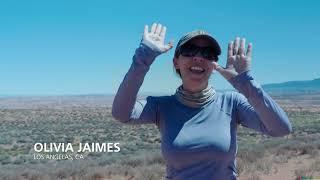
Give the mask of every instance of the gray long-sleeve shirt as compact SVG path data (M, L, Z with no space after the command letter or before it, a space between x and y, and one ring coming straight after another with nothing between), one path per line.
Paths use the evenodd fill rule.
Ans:
M167 167L166 179L187 179L194 180L215 179L219 180L226 179L236 179L236 164L235 159L237 150L236 133L238 124L261 132L273 136L283 136L289 134L292 130L288 117L285 113L260 86L252 77L249 71L240 74L229 81L240 93L234 92L216 93L213 101L205 106L198 108L189 107L179 102L174 95L156 97L150 96L143 100L136 100L137 94L145 76L148 71L150 66L155 58L159 54L148 47L141 44L137 50L133 58L133 62L122 83L121 84L113 102L112 113L115 119L127 124L134 124L153 123L157 125L161 134L161 148Z

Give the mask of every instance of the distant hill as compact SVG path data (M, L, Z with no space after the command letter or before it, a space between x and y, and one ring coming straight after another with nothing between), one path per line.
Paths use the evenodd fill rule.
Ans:
M291 81L280 83L265 84L261 86L265 89L263 90L265 90L271 94L307 94L320 93L320 78L318 78L313 80L299 81Z
M52 108L66 108L71 107L75 108L80 107L103 107L111 107L114 98L114 94L99 94L95 95L93 94L91 95L76 95L54 96L0 96L0 109L17 109ZM291 96L291 98L295 98L299 96L297 95L302 95L305 100L307 98L303 95L308 95L308 99L319 99L320 89L320 78L312 80L306 81L292 81L281 83L266 84L262 85L263 89L273 96L277 98ZM164 93L143 93L145 94L140 94L138 98L143 98L148 95L169 95ZM216 90L219 91L226 91L224 90Z
M111 107L115 95L67 95L65 96L26 96L18 97L20 96L14 97L0 97L0 109L27 109L48 108L54 108L61 109L71 107L75 108L80 107Z

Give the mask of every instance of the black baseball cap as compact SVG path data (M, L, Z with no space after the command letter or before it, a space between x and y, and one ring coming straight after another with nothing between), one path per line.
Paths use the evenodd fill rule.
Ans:
M181 47L185 44L193 39L201 37L208 39L210 43L210 46L214 49L217 56L221 54L221 49L217 41L207 32L203 30L196 30L187 33L182 37L181 38L178 43L175 50L175 54L173 55L178 56L180 53Z

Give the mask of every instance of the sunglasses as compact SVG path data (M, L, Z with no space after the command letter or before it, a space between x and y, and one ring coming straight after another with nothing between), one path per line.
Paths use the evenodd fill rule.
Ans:
M197 55L199 53L201 57L202 57L212 62L213 61L217 62L218 61L218 57L215 52L215 49L211 47L201 47L191 44L190 45L186 45L181 47L180 54L181 55L187 57L193 57Z

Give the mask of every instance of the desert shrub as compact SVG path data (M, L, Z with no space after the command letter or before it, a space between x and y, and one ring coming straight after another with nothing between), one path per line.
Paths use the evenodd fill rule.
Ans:
M27 143L28 142L27 138L26 140L24 136L23 138L19 138L17 141L17 143Z
M122 158L124 157L122 157L113 155L109 156L111 155L105 155L97 159L99 167L100 166L104 166L113 164L117 164L117 161Z
M264 153L265 153L264 150L260 150L258 147L257 149L253 149L239 152L238 155L238 157L242 159L247 161L247 162L251 163L255 162L262 157L263 157Z
M289 156L284 154L281 154L276 156L272 159L274 159L274 163L287 163L288 161Z
M258 161L255 164L254 162L254 167L256 167L256 171L257 171L261 172L265 174L269 174L270 170L271 172L272 167L272 163L269 159L263 158L265 159L262 159Z
M12 143L12 138L11 140L10 136L0 136L0 144L5 144L3 145L10 144Z
M97 158L102 156L103 154L99 152L90 152L88 155L88 157Z
M127 165L131 167L135 167L142 166L144 163L144 159L140 156L133 156L135 157L131 157L123 159L120 160L120 164L123 165Z
M250 180L260 180L261 179L259 175L255 173L251 174L251 176L247 179Z
M0 156L0 161L2 165L3 163L3 165L11 163L11 157L7 154L3 154L1 155Z
M160 179L164 176L165 172L165 170L161 164L155 164L148 166L144 166L136 168L136 175L134 179L139 180L156 180Z
M49 180L50 178L48 176L37 170L29 169L25 170L23 170L25 171L21 173L21 176L26 179L31 180Z
M28 162L31 164L38 164L40 161L36 159L32 159L30 158Z
M319 176L320 176L320 159L316 159L311 165L310 168L313 173L314 171L314 174L312 175Z
M105 167L105 171L108 176L115 175L125 175L123 176L135 175L134 168L130 166L126 165L114 164L110 165L109 165Z
M249 164L248 162L240 158L235 159L237 160L237 162L236 166L238 174L242 174L243 172L247 171Z
M161 153L159 152L155 152L153 153L149 153L145 155L145 157L146 165L159 164L160 164L164 165L165 163L165 162Z
M13 164L19 165L25 163L25 159L19 157L13 161Z

